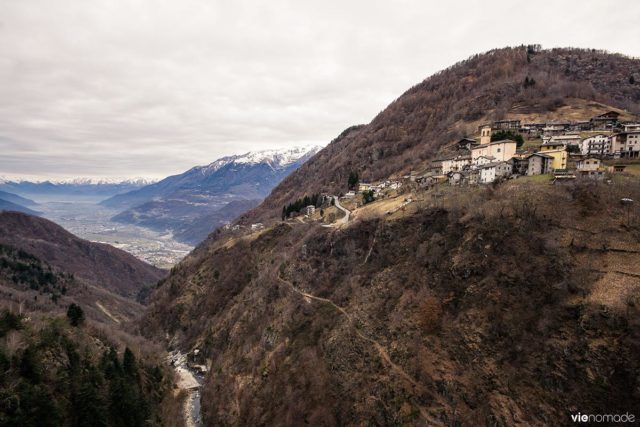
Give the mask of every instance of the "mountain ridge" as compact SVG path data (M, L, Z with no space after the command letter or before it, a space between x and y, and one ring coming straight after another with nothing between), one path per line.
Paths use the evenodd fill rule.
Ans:
M429 164L446 146L463 137L474 135L480 125L504 118L517 107L518 112L539 110L552 111L562 107L567 99L584 99L627 110L637 119L640 112L640 87L629 82L629 75L640 72L637 59L590 49L558 48L543 50L536 46L520 46L493 50L473 56L434 74L406 91L365 125L352 126L344 131L307 163L283 180L261 204L240 219L243 224L277 218L283 206L302 196L320 192L338 194L346 192L349 173L358 172L361 180L367 182L402 176L413 170L425 170ZM530 77L535 78L536 86L524 88L524 80Z
M265 150L224 157L207 165L194 167L181 174L168 177L158 182L127 193L119 194L100 203L105 206L124 210L113 217L113 221L138 225L162 231L172 231L177 238L187 243L197 244L216 228L223 225L241 213L239 206L254 207L257 200L263 199L278 182L319 150L318 146L276 150ZM209 218L211 222L207 227L205 218Z
M126 252L106 244L89 242L75 236L56 224L46 219L16 212L0 212L0 243L20 249L32 254L67 273L71 273L88 284L100 287L122 296L134 299L143 288L153 285L164 276L165 272L138 259Z
M620 176L608 183L579 183L553 186L525 179L469 188L444 186L419 191L407 178L394 200L399 209L391 211L374 202L369 216L352 215L348 223L325 225L310 216L281 221L282 207L307 195L346 193L352 172L364 182L382 180L425 168L461 137L475 135L479 125L509 115L517 104L518 112L547 111L552 115L572 98L638 113L640 91L628 77L640 70L640 60L592 50L568 49L541 50L523 46L496 50L473 57L433 75L404 93L367 124L349 128L277 186L261 205L239 218L230 229L213 234L178 264L154 292L149 310L141 322L146 335L163 336L209 368L202 394L205 425L513 425L569 424L570 413L639 412L640 366L635 355L640 349L640 321L637 259L640 223L626 219L620 198L640 199L640 183L635 176ZM534 77L536 86L523 86ZM335 208L327 203L317 210Z

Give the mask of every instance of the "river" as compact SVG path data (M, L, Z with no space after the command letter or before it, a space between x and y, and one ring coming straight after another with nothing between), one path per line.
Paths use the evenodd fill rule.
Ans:
M201 401L200 403L201 394L200 389L202 385L203 379L202 375L192 370L188 367L186 355L178 351L174 351L169 355L169 359L178 377L178 388L184 390L188 393L183 412L185 419L185 425L188 427L202 427L201 408Z

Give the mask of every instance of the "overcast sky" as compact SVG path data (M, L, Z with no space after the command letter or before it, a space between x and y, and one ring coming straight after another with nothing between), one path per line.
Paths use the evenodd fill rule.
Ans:
M56 179L78 177L163 177L229 154L262 149L326 143L351 124L366 123L406 89L439 70L473 54L506 45L541 43L543 47L572 46L604 49L640 57L640 1L444 1L417 1L185 0L0 0L0 176Z

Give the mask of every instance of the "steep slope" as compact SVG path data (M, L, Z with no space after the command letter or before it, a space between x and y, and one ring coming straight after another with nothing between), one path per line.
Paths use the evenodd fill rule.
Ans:
M268 194L274 186L318 151L318 147L286 150L269 150L222 158L208 165L195 167L180 175L172 176L159 182L129 193L118 195L101 203L105 206L128 209L113 217L114 221L138 225L160 231L171 230L176 238L184 242L194 244L201 241L216 228L242 213L238 208L245 205L247 210Z
M109 336L104 330L88 327L73 327L62 317L38 319L24 317L6 310L0 310L0 401L0 426L53 427L74 425L97 426L134 426L153 425L176 426L175 417L180 415L180 402L173 392L174 385L171 374L161 355L149 348L131 350L129 346L140 347L140 343L133 340L122 341L122 337Z
M640 85L630 83L630 76L640 73L640 60L595 50L568 49L537 50L517 47L497 50L474 56L432 76L410 89L380 113L367 125L349 128L275 188L260 207L247 214L246 222L276 218L284 205L306 194L325 192L337 194L347 191L348 175L355 170L363 181L377 180L423 168L447 145L466 135L475 135L478 125L495 120L526 114L552 113L574 98L628 110L637 115L640 111ZM526 77L534 78L536 85L525 88L523 83ZM588 120L590 116L580 118Z
M638 266L640 223L628 225L618 199L623 196L640 197L638 180L607 187L582 188L508 185L498 189L474 190L445 200L443 209L425 201L416 213L397 220L358 221L344 229L333 231L317 226L281 224L257 235L215 242L200 248L178 266L157 291L146 327L169 332L211 365L203 397L207 425L303 424L320 425L400 424L421 425L484 424L509 425L515 422L530 425L566 424L570 413L607 411L637 413L640 366L635 355L640 349L639 273ZM556 214L557 205L563 205L563 217Z
M266 229L222 232L212 235L186 258L159 284L142 326L149 335L169 336L171 343L191 352L191 357L210 368L202 394L205 425L566 425L576 413L640 413L640 365L636 356L640 348L640 294L638 265L640 226L638 210L626 211L620 198L640 199L638 177L618 177L607 184L551 186L520 179L492 187L416 192L403 188L412 203L392 216L384 212L331 228L301 221L277 222L282 206L306 194L345 192L349 173L356 170L364 180L378 180L421 168L460 136L474 133L481 122L517 114L552 114L573 99L637 113L640 91L629 83L629 74L640 71L640 61L601 52L571 49L539 51L522 47L489 52L472 58L427 79L403 95L367 125L350 128L282 182L260 206L242 217L240 223L264 222ZM526 76L535 77L535 88L522 86Z
M105 244L93 243L78 238L57 225L45 219L14 212L0 212L0 243L21 249L41 259L65 272L73 274L84 282L107 290L122 296L135 298L139 291L146 286L152 285L164 276L164 272L146 263L123 251Z
M176 229L174 233L174 238L180 241L195 245L201 242L214 230L225 225L231 220L238 217L245 212L257 206L261 200L240 200L234 201L227 204L220 209L209 214L204 215L187 224L183 224Z
M37 215L40 213L31 209L13 202L8 201L0 198L0 211L11 211L20 212L32 215Z

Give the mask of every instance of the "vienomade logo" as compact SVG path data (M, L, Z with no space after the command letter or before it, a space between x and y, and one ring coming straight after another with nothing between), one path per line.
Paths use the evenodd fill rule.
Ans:
M579 412L576 414L571 414L571 418L573 422L580 423L624 423L634 423L636 419L635 415L627 413L625 414L583 414Z

